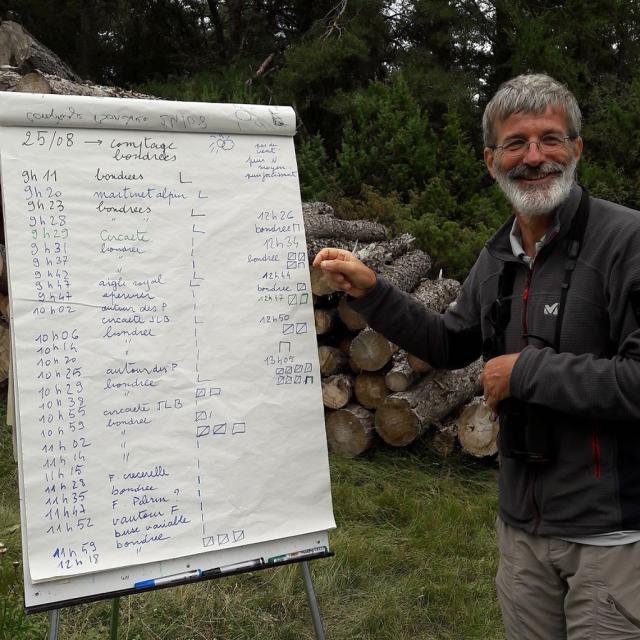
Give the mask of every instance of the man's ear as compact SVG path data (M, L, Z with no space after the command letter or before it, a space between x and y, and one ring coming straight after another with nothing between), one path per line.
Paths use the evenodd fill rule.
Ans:
M575 139L574 144L574 155L576 162L580 159L583 149L583 142L582 138L579 136Z
M494 150L488 147L484 147L484 161L489 173L491 177L495 179L494 156Z

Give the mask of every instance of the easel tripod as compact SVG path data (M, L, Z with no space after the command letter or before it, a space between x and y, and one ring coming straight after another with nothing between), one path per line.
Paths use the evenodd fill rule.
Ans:
M315 592L309 567L308 561L304 560L299 562L300 567L315 634L317 640L325 640L324 628L317 599ZM119 606L120 598L116 597L112 599L112 607L110 623L110 631L109 640L117 640L119 623ZM48 640L58 640L58 630L60 614L60 609L54 609L49 611L49 619Z

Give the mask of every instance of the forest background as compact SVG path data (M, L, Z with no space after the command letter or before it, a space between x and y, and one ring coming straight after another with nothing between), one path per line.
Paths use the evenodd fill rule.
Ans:
M447 277L463 278L488 237L508 215L508 207L482 165L481 116L485 105L502 81L522 72L545 72L570 86L583 110L585 151L578 178L594 195L640 209L640 2L629 0L257 0L0 0L0 18L17 20L87 80L137 89L166 99L292 105L298 116L297 150L303 199L328 201L342 218L377 219L397 233L409 231Z

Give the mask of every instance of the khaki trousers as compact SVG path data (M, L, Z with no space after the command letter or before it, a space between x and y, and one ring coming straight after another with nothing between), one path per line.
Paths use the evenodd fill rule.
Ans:
M605 547L579 544L542 536L535 536L510 526L498 518L496 525L497 529L500 559L496 581L498 597L508 640L640 640L640 542L617 546Z

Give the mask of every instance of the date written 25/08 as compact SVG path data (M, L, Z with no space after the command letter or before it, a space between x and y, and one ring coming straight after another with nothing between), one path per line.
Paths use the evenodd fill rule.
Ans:
M62 147L73 147L75 142L74 132L60 132L55 129L47 129L45 130L26 130L24 139L20 145L28 147L33 146L45 148L49 150Z

